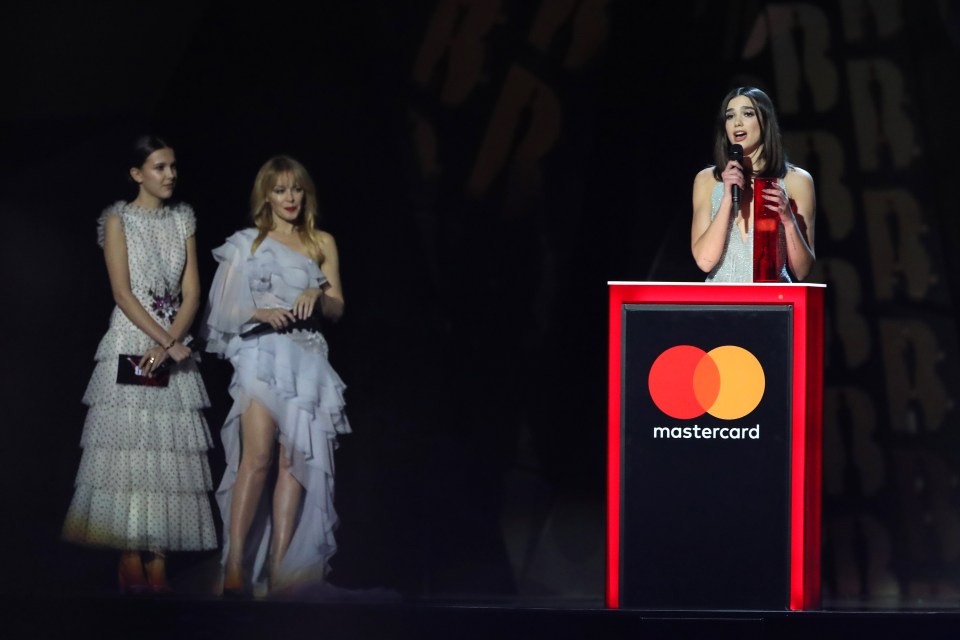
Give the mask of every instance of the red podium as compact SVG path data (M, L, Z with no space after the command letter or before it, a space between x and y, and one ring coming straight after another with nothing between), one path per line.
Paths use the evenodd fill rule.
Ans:
M823 337L823 285L777 284L610 283L607 562L606 603L610 608L748 610L802 610L818 607L820 587L820 524Z

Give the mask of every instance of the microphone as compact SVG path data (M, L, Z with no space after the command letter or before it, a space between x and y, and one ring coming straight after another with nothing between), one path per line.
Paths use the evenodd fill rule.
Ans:
M259 323L246 331L240 333L239 336L241 339L245 339L258 336L268 332L274 331L273 326L265 322L263 323Z
M322 328L322 312L319 303L314 310L313 316L303 319L298 319L291 323L286 327L278 331L268 322L259 323L247 330L239 334L240 339L246 339L273 332L284 334L298 329L303 330L320 332Z
M743 160L743 149L741 145L737 144L733 144L730 148L729 153L729 160L733 160L737 162L742 166ZM739 210L741 190L738 185L734 184L732 186L731 193L734 212Z

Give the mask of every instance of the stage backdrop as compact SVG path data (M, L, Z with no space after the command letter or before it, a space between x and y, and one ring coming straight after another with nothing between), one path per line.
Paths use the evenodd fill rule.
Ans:
M828 283L824 469L825 503L824 537L825 581L830 594L841 599L948 599L956 592L960 555L960 518L957 489L960 425L956 408L958 347L956 317L956 208L951 180L943 175L947 139L955 139L956 125L948 120L945 103L957 90L933 68L956 69L956 41L951 45L944 35L956 26L956 17L901 2L768 3L757 13L740 12L736 37L727 41L737 68L730 83L761 83L777 103L790 159L812 172L817 186L817 266L813 279Z
M252 11L222 1L170 2L158 7L118 1L83 5L62 1L5 6L0 50L5 89L0 106L0 207L9 233L1 256L8 304L2 320L7 352L5 463L1 468L4 547L14 550L3 589L109 590L115 576L112 556L65 546L57 538L79 458L81 398L112 303L95 234L95 218L111 201L132 197L121 153L132 136L149 128L174 141L181 173L177 195L197 209L201 278L208 285L215 267L209 251L247 222L248 194L258 167L273 153L290 153L304 162L318 183L325 227L339 243L348 313L329 333L333 363L345 378L353 427L337 454L341 552L334 561L333 581L352 586L390 586L420 597L544 597L600 601L602 595L607 280L699 280L689 252L690 191L695 173L710 163L712 127L720 98L735 83L766 88L780 109L790 156L818 181L817 279L829 284L825 462L824 596L912 600L953 592L960 568L960 519L957 512L958 430L956 411L958 228L951 168L958 139L952 111L958 97L957 18L953 2L672 2L655 8L630 0L460 0L320 2ZM226 412L228 368L207 358L202 367L214 403L208 415L215 434ZM213 555L181 558L178 574L205 576ZM223 467L220 448L210 452L215 478Z

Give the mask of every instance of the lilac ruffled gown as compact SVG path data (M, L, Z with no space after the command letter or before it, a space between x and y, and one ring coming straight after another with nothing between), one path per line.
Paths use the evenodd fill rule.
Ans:
M338 520L334 507L334 451L337 435L351 432L344 411L344 384L328 362L328 346L320 332L295 331L287 334L268 333L244 339L238 335L255 324L249 321L256 308L291 308L298 295L306 288L321 286L327 281L316 262L267 236L252 255L251 246L258 233L254 228L237 232L212 253L219 264L210 292L210 302L204 324L207 350L229 359L235 370L228 390L234 402L221 432L228 466L215 495L224 521L224 562L229 550L230 507L241 453L240 417L254 399L268 410L278 426L278 439L288 455L293 475L305 489L302 506L292 539L277 576L267 576L271 536L271 486L267 486L247 538L245 564L252 577L255 593L264 593L268 581L287 585L323 579L328 570L328 561L337 549L333 533Z

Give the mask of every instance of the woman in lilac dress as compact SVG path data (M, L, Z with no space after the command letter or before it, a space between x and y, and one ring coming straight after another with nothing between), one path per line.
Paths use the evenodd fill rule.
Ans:
M234 402L221 432L228 465L216 495L224 523L223 594L237 597L322 581L328 570L328 561L335 551L334 469L333 456L337 435L350 431L344 412L344 384L329 364L327 343L315 324L309 322L317 311L330 320L340 318L344 305L336 244L331 234L316 229L317 202L314 184L301 164L285 155L270 159L258 172L250 200L254 227L235 233L213 253L219 265L212 287L205 325L207 349L230 360L234 370L229 390ZM267 488L274 460L278 465L274 486ZM242 334L256 326L270 329L245 338Z

